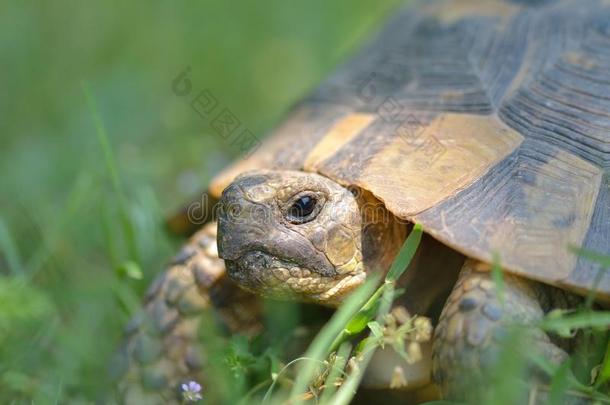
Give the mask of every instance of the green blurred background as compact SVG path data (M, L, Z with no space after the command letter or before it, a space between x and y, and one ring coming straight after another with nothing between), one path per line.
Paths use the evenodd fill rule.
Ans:
M281 118L282 114L361 44L400 1L345 0L229 2L225 1L151 2L82 2L61 0L53 2L4 1L0 6L1 93L0 178L0 403L91 403L108 392L107 364L130 313L137 308L142 291L180 242L164 231L163 218L205 187L210 177L238 155L188 106L188 102L171 93L171 80L189 65L195 91L206 88L260 138ZM96 118L105 125L107 139L96 132ZM95 106L92 110L85 94L87 87Z

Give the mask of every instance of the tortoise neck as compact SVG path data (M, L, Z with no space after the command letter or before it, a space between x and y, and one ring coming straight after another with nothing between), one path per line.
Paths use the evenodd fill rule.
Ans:
M381 272L384 274L388 271L392 263L404 241L408 232L408 225L392 214L381 201L376 198L369 192L365 190L359 189L356 195L362 218L362 232L361 236L363 264L367 274Z

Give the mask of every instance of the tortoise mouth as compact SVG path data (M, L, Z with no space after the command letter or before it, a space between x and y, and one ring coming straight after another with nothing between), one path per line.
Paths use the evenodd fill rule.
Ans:
M232 260L225 260L227 272L230 278L243 288L256 294L277 299L294 299L306 302L313 302L329 306L335 306L344 295L350 292L364 281L366 277L364 272L327 276L292 261L280 258L262 250L254 250L245 253L236 259Z

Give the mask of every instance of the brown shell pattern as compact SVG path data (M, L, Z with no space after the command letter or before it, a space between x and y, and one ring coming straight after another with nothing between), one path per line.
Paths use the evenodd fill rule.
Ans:
M467 255L490 262L497 253L504 268L517 274L581 292L590 291L597 277L600 297L610 300L610 271L598 276L601 266L573 253L574 246L610 255L610 0L505 2L489 0L423 1L398 12L373 41L326 80L308 97L299 103L256 153L219 174L210 188L216 196L239 172L259 168L294 169L318 172L343 184L355 184L370 190L398 217L422 223L427 233Z

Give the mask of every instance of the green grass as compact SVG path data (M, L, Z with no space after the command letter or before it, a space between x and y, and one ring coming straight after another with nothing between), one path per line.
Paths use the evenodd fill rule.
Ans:
M292 4L278 0L234 5L220 0L182 3L112 1L86 4L63 1L48 3L3 2L0 6L0 47L3 63L1 85L0 188L0 403L90 403L108 394L107 362L130 315L138 306L145 287L180 244L163 229L163 218L203 188L214 174L240 154L212 132L183 100L171 92L172 79L188 65L196 88L207 88L260 138L276 123L288 107L323 78L356 47L399 1L317 1Z

